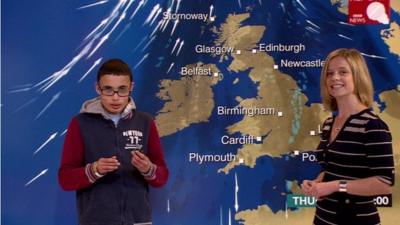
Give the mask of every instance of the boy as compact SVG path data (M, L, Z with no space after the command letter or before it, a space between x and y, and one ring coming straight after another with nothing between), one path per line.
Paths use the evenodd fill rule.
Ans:
M59 183L64 190L70 191L76 190L79 225L97 224L95 225L151 224L151 209L148 197L148 184L155 187L163 186L167 181L169 173L164 159L163 152L155 122L148 114L136 111L134 102L130 95L133 89L132 74L128 65L120 59L111 59L103 64L100 68L97 75L96 91L99 96L84 103L79 114L73 118L68 128L64 144L59 175Z

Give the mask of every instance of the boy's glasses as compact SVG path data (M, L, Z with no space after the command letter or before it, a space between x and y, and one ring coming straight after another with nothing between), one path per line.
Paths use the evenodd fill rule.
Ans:
M114 96L114 95L116 92L118 96L123 97L129 96L131 92L129 89L130 88L120 88L117 90L112 89L111 87L107 87L103 88L99 87L100 90L102 95L109 96Z

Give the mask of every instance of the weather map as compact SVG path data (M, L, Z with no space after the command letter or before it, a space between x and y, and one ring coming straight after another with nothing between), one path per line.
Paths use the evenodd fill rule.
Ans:
M105 1L27 2L2 1L2 221L6 224L76 224L75 193L61 191L56 180L64 136L70 119L77 114L84 100L96 96L94 85L98 66L107 59L119 57L127 61L134 71L134 85L133 98L138 109L152 114L155 118L170 171L170 177L166 187L150 190L153 206L153 224L169 225L240 224L248 225L269 224L311 224L315 209L311 207L295 207L288 205L288 196L302 194L299 185L303 179L313 179L320 172L313 151L318 143L321 124L330 114L323 109L319 93L319 75L327 54L338 47L356 48L362 52L367 61L374 82L375 94L374 110L388 124L393 136L396 171L396 179L399 180L400 138L400 79L396 72L400 70L400 1L391 1L389 22L385 24L355 25L348 22L348 0L307 1L303 0L270 0L200 1L103 0ZM397 181L392 193L392 207L379 207L382 224L394 224L400 205L400 187Z

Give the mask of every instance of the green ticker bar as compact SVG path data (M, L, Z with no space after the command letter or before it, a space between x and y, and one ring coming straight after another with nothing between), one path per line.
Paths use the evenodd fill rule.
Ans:
M287 203L287 207L315 207L316 201L317 200L313 197L300 194L288 194L287 197L286 201Z

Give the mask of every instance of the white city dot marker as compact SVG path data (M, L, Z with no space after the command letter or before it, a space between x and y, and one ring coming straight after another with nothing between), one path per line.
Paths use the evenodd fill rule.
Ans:
M299 155L299 151L297 150L295 150L294 153L294 155Z
M219 75L219 73L218 72L214 72L213 75L214 77L218 77Z
M256 49L252 49L252 53L254 54L258 52L257 51Z
M215 17L210 17L210 21L212 22L215 21Z
M283 116L283 112L278 111L280 112L278 112L278 117L282 117Z
M238 55L242 54L241 53L241 50L237 50L236 53Z
M315 136L315 131L313 130L311 130L310 133L311 136Z
M262 139L263 138L259 136L257 137L256 138L257 141L261 141Z
M239 162L240 164L244 163L244 159L243 158L239 158Z
M275 66L272 68L277 69L279 68L278 65L273 65Z

